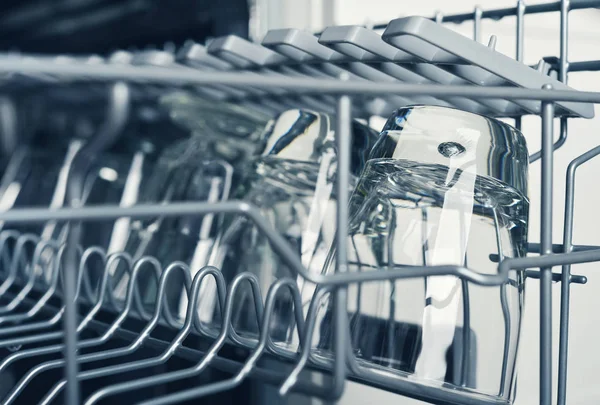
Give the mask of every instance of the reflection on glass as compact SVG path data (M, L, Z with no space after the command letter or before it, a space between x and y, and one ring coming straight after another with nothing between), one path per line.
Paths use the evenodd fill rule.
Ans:
M481 273L497 273L497 258L525 256L528 211L527 186L528 155L524 138L517 130L499 121L481 116L443 107L415 106L398 110L387 122L350 200L349 271L384 271L395 266L465 265ZM524 278L521 272L512 272L510 284L502 287L482 287L447 276L352 285L348 290L351 341L356 358L363 365L420 383L461 389L466 395L485 395L511 402L523 299ZM316 344L326 359L331 335L331 313L325 310ZM334 271L335 253L332 249L324 272Z
M178 141L163 149L140 187L138 201L142 203L169 203L189 201L199 201L215 203L227 199L231 187L233 168L225 161L210 159L203 140L197 135L192 135L186 139ZM212 247L218 235L220 216L215 214L165 217L131 220L125 249L136 259L148 254L157 257L164 266L175 261L181 261L190 267L193 277L195 272L207 264ZM183 315L187 301L180 288L182 280L170 284L167 296L171 310ZM141 287L148 303L152 303L155 296L155 285L142 280ZM124 295L126 284L125 279L117 290Z
M336 203L335 186L337 159L333 118L326 114L303 110L290 110L283 113L269 124L264 135L263 151L248 170L249 176L235 191L234 198L250 202L257 207L275 230L285 237L309 271L320 272L335 234L335 209ZM272 283L279 278L294 275L271 249L265 237L248 221L238 218L230 218L225 227L225 233L218 250L223 262L222 266L225 277L230 280L238 273L246 271L255 273L258 277L263 298ZM281 294L272 325L272 339L281 342L291 342L295 337L290 295ZM356 176L364 166L368 152L376 141L376 133L358 122L353 122L352 173ZM233 313L233 324L238 333L255 336L258 329L251 296L249 289L241 292ZM315 287L298 279L304 303L308 306Z
M204 140L211 155L220 157L231 163L238 162L250 156L257 151L261 135L267 122L271 117L256 110L251 110L234 104L205 99L183 91L176 91L161 98L160 104L169 114L172 121L179 126L196 134Z

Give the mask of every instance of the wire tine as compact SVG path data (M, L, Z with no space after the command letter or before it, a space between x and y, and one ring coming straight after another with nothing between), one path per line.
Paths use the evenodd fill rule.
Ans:
M206 269L208 271L207 276L209 274L213 276L217 288L216 295L218 302L218 306L221 314L224 314L226 307L227 287L226 282L220 270L213 266L205 266L198 271L201 272ZM194 319L197 331L201 334L216 339L219 333L204 326L204 322L200 319L200 315L197 309L197 304L194 310Z
M99 293L98 288L93 288L89 273L91 271L88 267L89 263L88 262L93 255L97 255L101 261L103 269L105 268L107 263L108 257L106 250L99 246L92 246L85 249L81 254L78 270L78 274L80 278L78 282L75 294L75 298L78 299L83 289L87 296L89 302L95 302ZM61 259L61 270L60 274L62 275L63 270L62 261L62 256ZM66 245L63 245L63 250L66 250Z
M269 333L271 320L275 307L275 299L283 287L288 289L294 297L294 310L300 336L302 335L304 327L300 294L295 280L287 278L282 278L272 284L267 295L265 308L265 312L262 322L258 344L252 352L243 366L233 378L204 386L183 391L178 393L167 395L148 401L142 402L141 405L147 405L172 404L199 398L235 388L250 374L265 351L271 338Z
M27 250L23 249L19 252L20 258L19 258L22 265L21 268L24 272L23 276L24 276L28 283L31 278L32 274L34 279L36 274L34 270L27 272L28 268L35 269L36 264L40 261L40 256L45 249L51 244L38 238L35 242L35 246L33 254L30 260ZM54 243L53 246L57 246ZM30 264L26 263L30 261Z
M297 331L299 340L299 349L302 349L303 345L302 337L304 336L305 330L305 322L303 312L303 306L301 294L297 282L287 278L283 278L276 281L274 285L282 284L282 286L287 286L292 297L294 310L295 330ZM281 357L293 358L297 358L297 351L293 353L288 349L283 348L274 343L270 334L268 334L268 341L267 343L270 351ZM268 311L268 305L265 306L265 311ZM269 296L267 295L267 305Z
M5 254L6 253L5 249L9 240L13 240L15 241L20 237L21 233L15 230L4 230L0 232L0 254L2 257L3 262L1 271L4 273L6 272L6 269L10 268L10 264L12 260L10 256L7 257Z
M252 277L248 276L252 273L247 273L248 275L242 279L247 279L251 289L252 299L256 315L257 326L259 329L262 322L264 309L262 299L262 295L260 287L260 282L256 276ZM250 338L243 338L237 333L232 325L228 325L231 327L228 337L235 343L243 347L254 348L256 344L256 339ZM233 313L233 307L229 310ZM232 316L230 313L230 319Z
M81 363L103 360L119 357L134 353L148 338L158 324L166 304L166 289L169 278L177 270L181 272L184 277L184 283L187 293L191 295L188 307L191 311L186 312L186 319L184 325L171 344L160 357L147 360L115 365L83 372L77 376L82 380L107 376L113 374L123 373L141 368L164 364L180 346L192 329L194 303L197 302L199 286L205 274L200 272L195 276L193 284L188 289L190 276L186 265L180 262L174 262L162 272L158 289L157 289L155 310L152 318L143 330L139 333L137 338L127 348L116 349L80 356L77 360ZM62 390L66 384L66 380L64 379L55 384L39 404L49 404ZM63 360L48 362L34 371L37 373L65 365ZM100 395L107 395L100 392L95 393ZM92 396L88 401L93 400Z
M177 270L181 271L183 278L184 291L190 299L193 292L192 280L188 267L182 262L173 262L165 268L161 275L155 299L155 308L153 316L149 325L142 332L138 338L138 339L149 334L154 327L159 322L161 312L169 324L171 324L169 318L165 315L169 310L166 298L166 289L169 276ZM173 320L173 324L176 324L172 317L170 319Z
M32 257L27 249L23 248L19 254L18 260L20 265L17 269L17 276L19 276L18 270L20 269L26 277L27 275L27 271L29 267L33 266ZM33 240L27 241L32 244L34 248L35 253L35 248L40 240L39 235L35 234L24 234L27 235L31 235Z
M137 276L135 277L137 269L147 264L151 266L154 270L157 286L158 287L162 271L162 266L158 260L152 256L143 256L136 260L130 279L130 285L133 281L133 284L128 287L125 300L125 307L132 304L128 304L129 296L129 288L136 288L133 292L133 298L135 301L136 307L135 309L142 319L147 320L151 319L153 314L147 311L143 302L139 288L139 281L137 280ZM114 289L110 292L114 294Z
M37 261L35 251L34 254L34 258L32 262L34 269L39 269L39 274L36 271L36 275L40 276L43 281L47 283L51 277L50 273L53 269L53 264L55 261L57 252L60 246L59 242L55 240L45 240L46 245L39 254ZM46 246L52 246L53 250L50 250L50 253L47 253L48 251Z
M8 303L6 305L0 306L0 314L2 314L13 311L25 298L31 291L35 285L36 279L36 273L35 269L41 258L42 253L47 249L55 251L58 247L54 242L41 240L37 244L33 256L32 263L30 267L30 271L27 277L27 282L15 297Z
M110 269L113 263L119 260L125 260L131 268L131 256L125 252L120 252L109 256L104 267L101 281L99 286L97 302L80 323L76 327L76 333L79 334L89 323L101 308L105 298L108 283L108 279L110 275ZM11 403L26 387L36 373L40 369L39 366L30 371L25 377L20 380L19 385L12 390L5 402L7 404ZM77 350L80 346L81 342L78 342L76 347L70 347L67 341L62 347L63 351L74 350L77 355ZM73 383L72 379L69 383Z
M48 300L55 294L58 288L59 280L59 263L65 250L63 245L59 249L57 256L57 260L54 265L55 269L52 273L53 277L49 288L29 311L27 311L25 318L31 317L38 313L45 305ZM60 310L54 317L47 321L39 322L31 324L24 324L15 326L0 328L0 336L15 333L21 333L46 328L55 324L60 320L61 312ZM0 347L6 347L12 344L13 339L9 339L9 342L0 340Z
M132 257L126 252L120 252L109 255L108 259L104 268L101 281L99 287L99 294L96 303L80 323L77 327L76 331L79 333L87 326L100 310L104 304L105 298L107 294L109 278L110 278L110 270L113 264L120 260L124 261L129 269L132 267ZM108 296L112 295L109 290Z
M140 379L103 388L97 391L86 400L85 405L91 405L108 396L170 382L195 376L205 369L223 346L231 329L231 316L234 304L233 299L241 283L247 280L253 280L258 286L258 280L255 274L245 272L240 274L233 279L227 298L223 321L223 325L218 338L196 366L186 369L160 375ZM189 302L184 328L160 357L161 364L174 354L190 331L197 308L200 286L204 278L209 274L218 277L221 271L212 266L207 266L195 275L192 287L192 297ZM115 368L120 372L130 369L124 365L120 365ZM144 367L150 365L146 363Z
M119 259L126 264L125 272L131 273L133 265L133 258L128 252L115 252L109 254L102 276L101 282L105 287L101 287L102 299L97 302L103 302L106 295L108 296L107 303L115 310L119 310L119 305L116 300L114 295L114 291L116 287L113 276L114 272L110 270L116 267L120 264Z
M67 247L63 244L59 249L55 263L55 269L53 272L53 277L50 288L44 293L31 309L24 313L20 314L11 314L0 318L0 323L6 321L16 322L23 321L32 317L41 311L51 297L55 295L59 285L60 269L60 264L64 256ZM53 317L48 320L32 323L0 328L0 336L16 333L20 334L48 328L58 323L62 318L64 310L64 305ZM20 340L24 343L27 342L35 342L42 341L53 338L59 338L63 336L62 332L58 331L44 334L25 337L21 336ZM0 347L5 347L14 344L12 342L20 338L13 338L4 341L0 341ZM77 287L81 286L82 276L81 270L78 274ZM76 288L76 297L79 294L80 288Z
M561 289L560 329L559 336L558 379L558 405L565 405L566 401L567 375L568 365L568 352L570 301L570 285L572 281L571 270L571 265L562 266ZM575 196L575 182L577 169L582 165L600 155L600 146L598 146L579 156L571 161L567 169L566 179L565 208L563 234L563 245L564 253L569 253L573 251L573 247L572 243L573 237L574 210Z
M26 243L37 243L39 240L39 236L32 234L24 234L19 236L16 242L15 247L15 252L10 265L8 276L0 285L0 296L4 295L8 290L14 283L17 277L18 269L19 262L22 256L26 254L26 251L24 247Z
M504 335L503 350L502 367L500 377L500 383L498 395L502 397L505 395L506 381L506 375L510 353L511 320L511 316L507 296L507 284L500 285L500 300L504 324ZM495 232L498 254L499 258L501 261L505 259L500 229L499 219L496 210L493 211Z
M79 348L92 347L100 345L108 341L129 315L131 311L134 295L134 290L138 275L145 269L151 268L157 280L160 280L161 267L157 260L153 258L141 258L134 266L129 283L127 293L125 297L125 304L117 319L109 326L103 335L97 338L90 339L79 342ZM62 344L48 346L20 351L5 358L0 365L0 374L9 366L16 361L27 358L59 352L63 348ZM151 266L143 266L146 264L151 264ZM27 380L20 380L24 382Z
M202 371L210 362L214 358L225 342L227 337L230 336L233 329L231 322L232 315L234 304L234 297L241 284L245 281L249 282L254 292L260 293L259 282L258 278L254 273L245 272L238 275L232 280L230 288L228 292L224 311L223 322L221 332L216 340L200 362L194 369L198 372ZM258 304L255 300L255 309L257 309L257 320L262 323L263 315L262 296L258 295ZM207 266L205 269L211 269L221 274L219 270L211 266ZM256 293L253 298L257 298Z
M192 302L192 298L189 294L193 294L193 284L189 267L183 262L179 261L175 261L168 266L167 269L175 267L179 268L184 273L184 283L185 291L188 296L188 310L189 308L189 303ZM161 303L164 299L164 306L161 304L163 317L172 328L179 328L181 325L180 321L176 319L173 315L176 311L169 307L168 301L166 298L166 286L163 286L164 290L160 295ZM183 323L187 324L188 314L186 310L186 318ZM159 297L158 292L156 297Z
M91 269L85 267L89 265L88 261L92 254L97 254L102 262L102 269L105 266L108 259L108 254L105 249L99 246L91 246L85 249L79 245L78 245L81 256L79 260L79 266L78 273L82 276L81 280L77 285L78 290L75 295L79 298L82 289L85 294L85 297L88 302L95 302L98 291L97 287L93 287L90 278ZM62 258L61 260L61 277L62 275Z
M161 276L162 268L158 260L153 257L146 256L139 259L134 264L131 274L126 294L122 313L110 328L106 331L105 335L111 334L125 319L131 311L134 301L136 301L136 309L142 317L144 319L150 319L152 315L146 312L141 301L138 285L139 279L139 274L141 274L143 269L148 268L153 271L150 273L153 274L158 284Z
M553 102L542 102L542 120L541 195L540 242L542 255L550 255L552 251L552 230L553 164L553 141L555 106ZM552 273L552 267L541 267L540 272L540 380L540 405L550 405L552 401ZM548 84L543 86L543 90L551 90L552 86Z
M331 293L330 288L321 288L316 290L314 295L310 303L308 313L306 318L305 331L303 338L303 343L301 349L301 354L295 367L281 386L278 393L282 396L286 395L291 391L298 381L299 376L309 360L316 321L319 309L326 295Z

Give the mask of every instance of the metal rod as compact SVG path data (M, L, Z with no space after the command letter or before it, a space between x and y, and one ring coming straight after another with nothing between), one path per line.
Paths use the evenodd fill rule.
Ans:
M98 131L77 153L74 159L69 172L67 188L68 198L71 206L77 208L81 206L88 169L92 161L119 136L127 121L129 110L130 93L127 85L121 82L117 82L110 88L108 105L105 119ZM75 296L77 274L79 265L77 247L81 239L82 230L80 221L71 221L69 225L66 246L66 258L64 276L65 289L63 299L65 308L64 319L64 333L65 378L67 382L66 393L66 403L70 405L76 405L80 404L79 395L78 366L77 353L77 329L78 303Z
M337 113L336 139L338 150L337 185L337 231L336 274L348 273L348 222L349 214L348 210L350 185L351 126L352 112L352 102L349 96L342 95L338 100ZM334 291L335 298L334 341L335 361L333 378L334 392L333 396L339 398L343 393L347 371L345 362L347 339L348 322L347 307L347 290L345 286L341 286ZM305 343L310 346L310 341Z
M64 347L65 368L64 372L67 383L66 390L66 404L71 405L77 405L80 403L79 398L79 382L77 376L79 371L77 356L77 344L78 310L75 296L78 261L77 256L77 244L81 237L81 224L77 223L69 223L70 227L67 238L67 248L65 256L64 271L64 289L63 300L65 309L63 325L65 346Z
M590 245L573 245L572 247L573 251L582 251L589 250L600 249L600 246ZM528 253L541 253L541 245L538 243L528 243ZM553 253L559 253L564 252L564 244L553 244L552 249Z
M577 252L573 252L568 254L562 253L533 257L509 258L506 259L499 264L499 272L504 273L510 270L524 270L528 268L539 267L549 267L560 266L570 264L576 264L600 261L600 249L595 249L593 250L586 250Z
M462 348L461 379L460 386L467 387L470 383L469 375L470 373L471 330L470 309L470 301L469 286L467 280L461 280L463 307L463 313Z
M483 10L481 18L488 19L498 20L505 17L517 15L517 7L510 7L499 9ZM556 12L560 10L560 1L557 2L538 4L528 6L525 14L536 14L552 12ZM600 7L600 0L573 0L571 7L572 10ZM460 23L473 20L474 16L473 13L463 13L444 16L444 22ZM374 29L386 29L388 23L374 25Z
M541 162L542 166L541 185L541 245L542 255L548 255L552 253L552 208L553 186L553 134L554 104L550 102L542 102L542 153ZM540 405L551 405L552 399L552 267L540 267L541 274L540 285ZM551 85L544 85L545 90L551 89Z
M509 358L510 348L511 324L511 319L507 296L507 284L500 285L500 300L504 324L504 335L503 354L500 378L500 385L498 393L499 397L504 397L505 395L507 371ZM498 218L497 212L493 210L496 241L499 259L503 261L505 257L503 252L502 240L500 230L500 224Z
M558 382L558 392L557 397L558 405L565 405L566 399L567 364L568 344L568 333L570 297L570 266L564 266L562 270L561 296L560 329L559 341ZM561 0L560 17L560 59L559 80L566 84L568 79L569 62L568 61L568 16L570 5L570 0ZM563 230L563 243L566 254L571 248L572 239L573 203L571 200L571 206L565 206L565 227ZM567 122L564 118L561 122L561 136L563 133L563 124L564 126L564 136L566 141L567 127ZM569 225L572 229L567 229L567 221L569 221ZM566 198L569 198L568 189L566 193Z
M587 61L571 62L569 65L569 71L571 72L594 71L600 71L600 60L590 60L592 61Z
M561 284L561 297L560 320L558 369L558 388L557 401L558 405L566 405L566 391L568 360L568 344L570 297L570 264L562 267ZM563 244L565 253L569 253L572 249L572 245L574 198L574 182L576 167L572 161L567 170L567 178L565 196L565 211L563 235Z
M524 0L518 0L516 10L516 60L523 63L524 51L524 18L526 7ZM515 128L520 131L522 127L522 119L520 116L515 118Z
M566 118L561 118L560 123L560 134L558 139L554 142L552 150L555 151L560 148L564 145L567 139L568 127L568 122ZM540 159L541 157L541 150L532 154L529 159L530 160L530 164Z
M570 305L570 282L572 278L570 265L564 265L562 269L561 282L562 280L561 291L560 326L558 367L558 405L566 405L567 374L568 364L568 350ZM564 253L569 253L573 251L574 247L572 243L573 236L574 206L575 179L577 168L588 161L600 154L600 145L576 158L569 164L566 177L565 206L563 237L563 249Z
M570 69L568 58L568 13L571 8L571 0L560 0L560 53L558 70L559 72L559 80L566 84L568 80L568 73ZM559 137L553 146L553 151L556 151L564 145L566 141L568 133L568 123L566 118L562 118ZM536 152L530 156L530 163L537 161L541 157L540 152Z
M500 380L500 385L498 395L501 397L505 397L508 364L510 353L511 322L510 311L507 298L507 284L500 285L500 302L503 315L504 327L503 359L502 360Z
M571 3L570 0L561 0L560 3L560 59L559 80L566 84L567 80L569 66L568 57L568 15Z
M483 10L478 6L476 6L474 10L473 17L473 31L474 29L473 37L476 42L481 42L481 18Z
M570 275L569 283L574 284L587 284L587 277L579 275L574 275ZM541 275L539 271L531 270L526 270L525 273L526 277L534 279L540 279ZM552 282L562 282L562 272L560 273L552 273Z
M17 72L24 75L31 74L46 74L73 79L89 80L139 80L159 83L197 85L210 85L221 84L235 86L253 86L265 89L285 88L301 93L356 94L365 96L389 94L410 95L428 95L436 97L458 96L476 98L495 98L552 101L568 101L600 103L600 92L588 92L569 90L550 90L498 87L450 86L430 84L382 83L367 81L343 81L335 79L251 76L243 75L233 72L213 72L171 69L160 67L118 65L95 65L59 64L47 62L31 62L0 60L0 72Z
M0 213L0 221L16 223L39 223L51 220L80 220L84 219L89 221L115 219L120 217L143 218L161 216L166 217L200 215L211 213L226 213L243 215L250 219L269 241L274 251L292 271L315 284L324 285L345 285L356 283L447 275L457 276L479 285L488 286L497 286L508 281L508 271L538 267L544 267L600 261L600 249L585 250L568 254L562 253L537 257L507 258L499 264L497 274L481 274L459 265L419 266L394 266L385 272L348 272L344 274L323 275L308 272L302 265L295 252L281 235L273 230L257 208L243 201L230 200L218 203L192 202L172 203L167 205L159 204L148 204L129 207L110 206L74 208L64 208L53 210L42 208L15 209Z
M524 0L518 0L516 10L516 60L522 62L524 54L524 17L526 10L526 6Z

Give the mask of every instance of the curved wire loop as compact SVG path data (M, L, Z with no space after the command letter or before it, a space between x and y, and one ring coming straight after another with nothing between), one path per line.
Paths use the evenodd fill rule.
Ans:
M22 234L17 239L15 245L14 254L11 261L7 277L4 280L0 285L0 296L4 295L15 283L16 280L17 282L19 265L22 264L21 258L26 256L26 244L32 244L35 246L40 240L39 236L34 234Z
M191 400L218 393L223 391L232 389L241 384L244 380L255 368L262 355L267 351L269 339L271 341L270 330L270 326L275 308L276 298L282 289L288 289L290 293L294 296L294 305L300 304L300 306L294 308L294 312L297 329L300 339L304 331L304 322L300 294L295 280L288 278L283 278L276 281L271 286L267 295L264 314L261 325L258 343L242 367L236 375L230 379L164 396L141 403L141 405L160 405L173 404Z
M209 275L214 276L221 273L214 267L207 267L197 273L189 290L184 282L187 291L190 295L184 325L166 350L158 357L121 364L80 372L77 377L81 381L107 376L164 364L177 350L191 331L194 323L195 311L199 293L199 287L204 278ZM86 362L104 360L131 354L143 345L157 325L165 309L166 289L169 276L178 270L189 276L186 267L176 262L167 267L162 274L157 293L155 311L153 317L145 328L139 334L136 340L125 348L111 350L78 357L78 362ZM64 379L56 384L39 404L49 404L62 390L68 381ZM46 363L44 370L63 365L64 360Z
M256 275L249 273L241 273L233 279L227 295L226 304L224 311L222 327L218 337L213 343L209 349L195 366L185 369L150 377L113 385L101 389L97 391L85 401L84 405L90 405L96 403L100 400L109 396L129 391L141 389L158 384L163 384L182 379L196 376L204 370L216 356L218 351L222 348L226 341L231 329L231 319L234 303L234 298L241 284L245 281L258 282ZM179 334L165 352L161 358L172 355L179 347L189 331L196 310L199 288L202 278L209 273L220 274L219 270L212 266L208 266L198 273L194 279L192 300L190 300L186 314L186 324L187 332ZM127 365L120 365L120 368L127 368Z
M293 388L297 384L299 376L306 366L311 356L312 344L317 316L321 305L324 301L326 296L332 292L333 288L328 287L324 288L318 288L312 298L306 318L306 322L304 326L300 356L294 368L280 387L279 392L281 396L287 395ZM316 391L325 394L323 387L315 384Z
M58 290L61 271L61 263L66 251L66 246L64 245L59 248L52 273L52 277L50 286L33 306L29 310L24 313L18 313L6 315L0 318L0 322L21 322L20 325L4 327L0 328L0 336L15 334L19 334L18 337L9 338L4 340L0 340L0 347L5 347L8 345L32 343L54 338L60 338L64 335L59 331L39 335L23 336L24 333L47 329L58 323L62 318L64 311L64 305L49 319L41 321L29 323L22 323L25 321L31 319L42 310L47 303L53 296L58 295ZM92 254L97 253L98 249L88 248L81 256L85 259L80 262L80 267L78 272L77 287L75 293L76 300L79 297L86 261Z
M136 282L140 273L146 268L146 271L153 270L152 273L157 280L160 280L161 266L156 259L149 257L142 257L136 262L132 271L125 298L125 304L120 314L101 336L96 338L84 340L78 343L78 348L87 348L97 346L107 342L113 336L115 332L123 323L130 314L132 310L134 298L134 292L136 288ZM56 344L33 349L23 350L12 354L4 359L0 364L0 373L17 360L43 355L61 352L64 348L64 344ZM35 375L33 375L27 379L24 379L19 382L24 389L27 384ZM23 389L15 388L17 396Z
M4 230L0 232L0 257L2 260L1 265L0 272L3 276L3 278L8 276L8 271L11 267L12 257L11 253L15 254L14 253L14 248L12 249L8 242L16 243L16 242L21 235L21 232L14 230Z
M132 353L142 346L147 339L158 324L163 310L163 305L165 293L168 281L173 273L178 270L183 271L182 267L175 265L171 265L164 270L160 276L159 286L157 290L157 294L153 317L139 334L137 339L124 348L117 348L79 356L77 359L78 363L86 363L105 360L124 356ZM4 403L9 404L13 402L20 394L28 383L35 377L43 372L64 366L65 360L61 359L43 363L30 370L19 382L4 400ZM57 383L47 395L43 401L51 402L54 397L59 394L66 384L66 380L63 379ZM132 274L132 279L137 281L137 276L133 277L142 264L149 262L153 264L156 270L160 270L160 265L157 261L153 263L151 260L142 261L140 258L140 266L136 265ZM130 308L132 295L130 294L126 302L126 308ZM133 289L135 285L129 284L129 292ZM83 372L84 376L82 379L92 377ZM189 291L188 285L183 283L187 293Z
M26 282L15 296L5 305L0 306L0 314L6 314L16 309L33 289L36 283L38 274L36 270L38 265L42 260L42 254L49 251L54 254L58 248L55 242L49 241L39 240L36 245L32 260L30 265L19 266L24 270L30 269L25 273ZM15 259L18 263L18 258Z

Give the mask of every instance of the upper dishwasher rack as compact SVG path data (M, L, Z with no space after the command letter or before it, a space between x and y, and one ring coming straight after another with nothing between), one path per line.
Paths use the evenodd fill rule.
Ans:
M543 61L533 68L495 51L493 37L488 47L428 19L420 17L407 17L391 21L382 35L360 26L340 26L327 28L318 36L296 29L280 29L268 31L261 45L232 35L215 39L206 46L192 43L187 44L175 55L161 51L142 52L125 59L114 56L105 59L97 57L83 58L52 58L32 56L6 55L0 58L0 71L14 69L14 61L40 64L40 72L44 72L44 66L69 64L71 69L81 67L81 77L91 79L94 75L94 67L101 65L106 69L117 71L125 65L132 65L151 74L154 69L168 68L183 72L208 72L231 71L254 78L266 77L287 78L340 78L360 82L455 85L462 86L540 89L546 84L557 90L569 90L568 86L557 80L549 64ZM359 114L388 116L394 109L408 105L421 104L447 106L493 117L517 117L525 114L541 114L541 102L532 100L477 98L470 96L444 96L420 95L359 95L356 105ZM241 87L215 84L193 88L205 97L254 106L268 112L277 113L292 107L300 107L327 112L335 112L335 98L330 95L299 93L282 88L262 88L258 86ZM556 102L556 117L594 117L594 104L581 102ZM31 84L31 78L47 83L53 81L52 74L24 74L2 76L5 85L14 85L17 77L27 76L25 83ZM2 69L3 62L12 62L11 69Z

